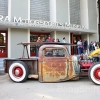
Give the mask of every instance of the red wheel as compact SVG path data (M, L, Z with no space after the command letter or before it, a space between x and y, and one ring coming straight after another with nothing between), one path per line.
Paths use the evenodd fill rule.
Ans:
M100 85L100 63L95 63L91 68L90 66L89 72L89 76L92 81L96 84Z
M16 61L14 62L10 65L9 70L8 72L11 79L16 82L21 82L25 81L28 77L29 71L28 67L24 62L20 61Z
M19 78L22 77L23 73L23 69L19 66L15 66L12 71L13 75L18 78L19 76Z
M94 78L99 81L100 79L100 66L98 69L97 67L94 71Z

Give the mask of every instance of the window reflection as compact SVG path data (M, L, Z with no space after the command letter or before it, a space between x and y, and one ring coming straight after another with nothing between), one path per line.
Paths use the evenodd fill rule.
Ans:
M6 33L0 33L2 34L4 39L3 38L5 44L6 42Z
M45 48L42 53L43 53L44 56L49 57L65 57L65 53L66 53L64 49L62 48Z
M6 42L6 33L0 33L0 53L5 53L6 51L6 44L5 46Z
M4 43L4 38L3 34L0 33L0 45L3 45Z

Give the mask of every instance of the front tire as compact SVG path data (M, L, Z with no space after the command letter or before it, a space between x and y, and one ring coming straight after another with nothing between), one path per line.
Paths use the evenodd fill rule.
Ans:
M98 62L96 63L90 67L88 74L89 77L91 81L98 85L100 85L100 62Z
M23 62L21 61L16 61L12 63L9 68L8 73L11 79L12 81L13 79L13 81L18 83L23 82L28 78L29 72L28 66Z

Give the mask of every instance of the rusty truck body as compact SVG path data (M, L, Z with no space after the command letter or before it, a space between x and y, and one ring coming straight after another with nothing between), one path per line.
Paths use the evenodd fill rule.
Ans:
M11 59L8 58L4 60L5 73L8 73L12 81L13 80L15 82L23 82L27 80L27 78L36 78L41 82L58 82L72 80L77 80L82 76L89 76L90 79L96 84L100 84L100 63L98 62L96 62L94 63L93 59L85 59L84 57L76 55L70 55L69 51L67 46L69 46L73 44L61 43L39 43L33 42L31 43L19 43L19 45L23 45L24 49L23 48L23 53L21 58ZM38 54L40 56L36 57L29 57L28 50L28 45L40 45L40 46ZM25 57L25 50L27 54L27 57Z

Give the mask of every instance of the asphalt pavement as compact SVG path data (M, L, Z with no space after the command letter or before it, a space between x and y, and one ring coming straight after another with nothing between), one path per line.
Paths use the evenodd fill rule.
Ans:
M77 81L71 81L55 83L41 83L37 80L31 79L29 79L23 83L16 83L11 80L7 74L4 74L0 75L0 100L99 100L100 96L100 89L98 85L96 85L89 80L88 78L84 78Z

